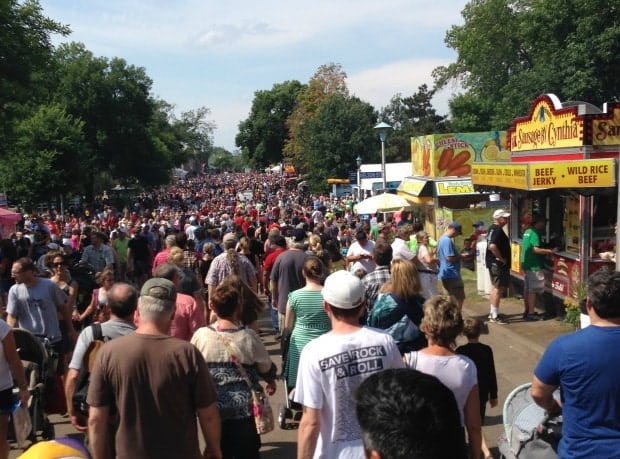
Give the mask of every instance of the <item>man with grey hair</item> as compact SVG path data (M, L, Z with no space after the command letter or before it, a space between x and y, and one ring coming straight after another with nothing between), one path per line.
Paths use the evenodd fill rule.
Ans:
M167 335L174 315L177 293L174 285L169 279L153 278L145 282L141 290L138 305L140 321L136 332L116 339L103 346L97 356L91 379L87 400L90 407L88 427L90 444L94 459L108 458L108 425L111 407L117 408L118 424L115 440L116 458L151 459L178 457L195 459L204 458L221 458L220 443L221 426L216 403L216 392L204 359L192 344ZM196 415L206 442L206 450L201 455L196 426Z
M165 248L156 254L153 261L152 272L152 276L155 277L155 271L157 267L161 264L166 262L171 249L177 245L176 236L172 234L165 237L164 244Z

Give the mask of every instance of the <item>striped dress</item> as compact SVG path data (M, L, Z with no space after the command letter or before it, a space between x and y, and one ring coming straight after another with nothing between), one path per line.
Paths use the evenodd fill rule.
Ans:
M297 371L301 352L306 344L310 341L327 332L331 329L331 325L330 320L323 308L323 299L321 291L315 291L302 288L294 291L289 294L289 304L291 309L294 313L296 318L290 341L284 372L284 376L287 382L289 390L296 386Z

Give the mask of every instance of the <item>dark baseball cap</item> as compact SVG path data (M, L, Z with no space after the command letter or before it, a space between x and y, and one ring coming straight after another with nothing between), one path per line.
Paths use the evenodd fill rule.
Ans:
M174 284L170 280L163 278L155 277L146 281L142 287L140 292L140 296L146 296L163 300L176 301L177 292Z

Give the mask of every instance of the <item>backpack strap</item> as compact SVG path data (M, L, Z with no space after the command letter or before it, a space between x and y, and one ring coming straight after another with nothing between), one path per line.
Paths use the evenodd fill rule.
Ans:
M100 323L95 323L91 326L93 333L93 339L95 340L99 340L103 341L103 337L102 328Z

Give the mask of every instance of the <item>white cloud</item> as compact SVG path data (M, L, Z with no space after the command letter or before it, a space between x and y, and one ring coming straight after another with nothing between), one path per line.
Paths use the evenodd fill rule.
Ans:
M273 84L295 79L305 83L319 66L330 62L340 62L349 76L347 83L351 92L380 110L397 93L412 95L423 82L432 87L431 70L448 62L452 54L443 43L445 32L453 24L462 22L460 12L468 0L333 0L238 0L219 2L200 0L40 0L46 16L70 26L74 32L67 40L83 42L95 55L124 57L130 65L143 66L154 81L153 92L182 111L203 106L210 107L216 125L215 144L232 150L239 121L247 118L256 89L270 89ZM436 95L433 103L440 114L447 113L447 101L451 90Z
M411 59L392 63L359 72L348 77L348 86L351 93L374 106L378 110L389 104L390 99L399 92L404 96L409 96L416 92L421 84L427 84L429 89L433 87L432 70L441 65L446 65L449 61L438 59ZM435 95L433 105L439 114L445 114L448 110L448 100L452 91L443 91Z

